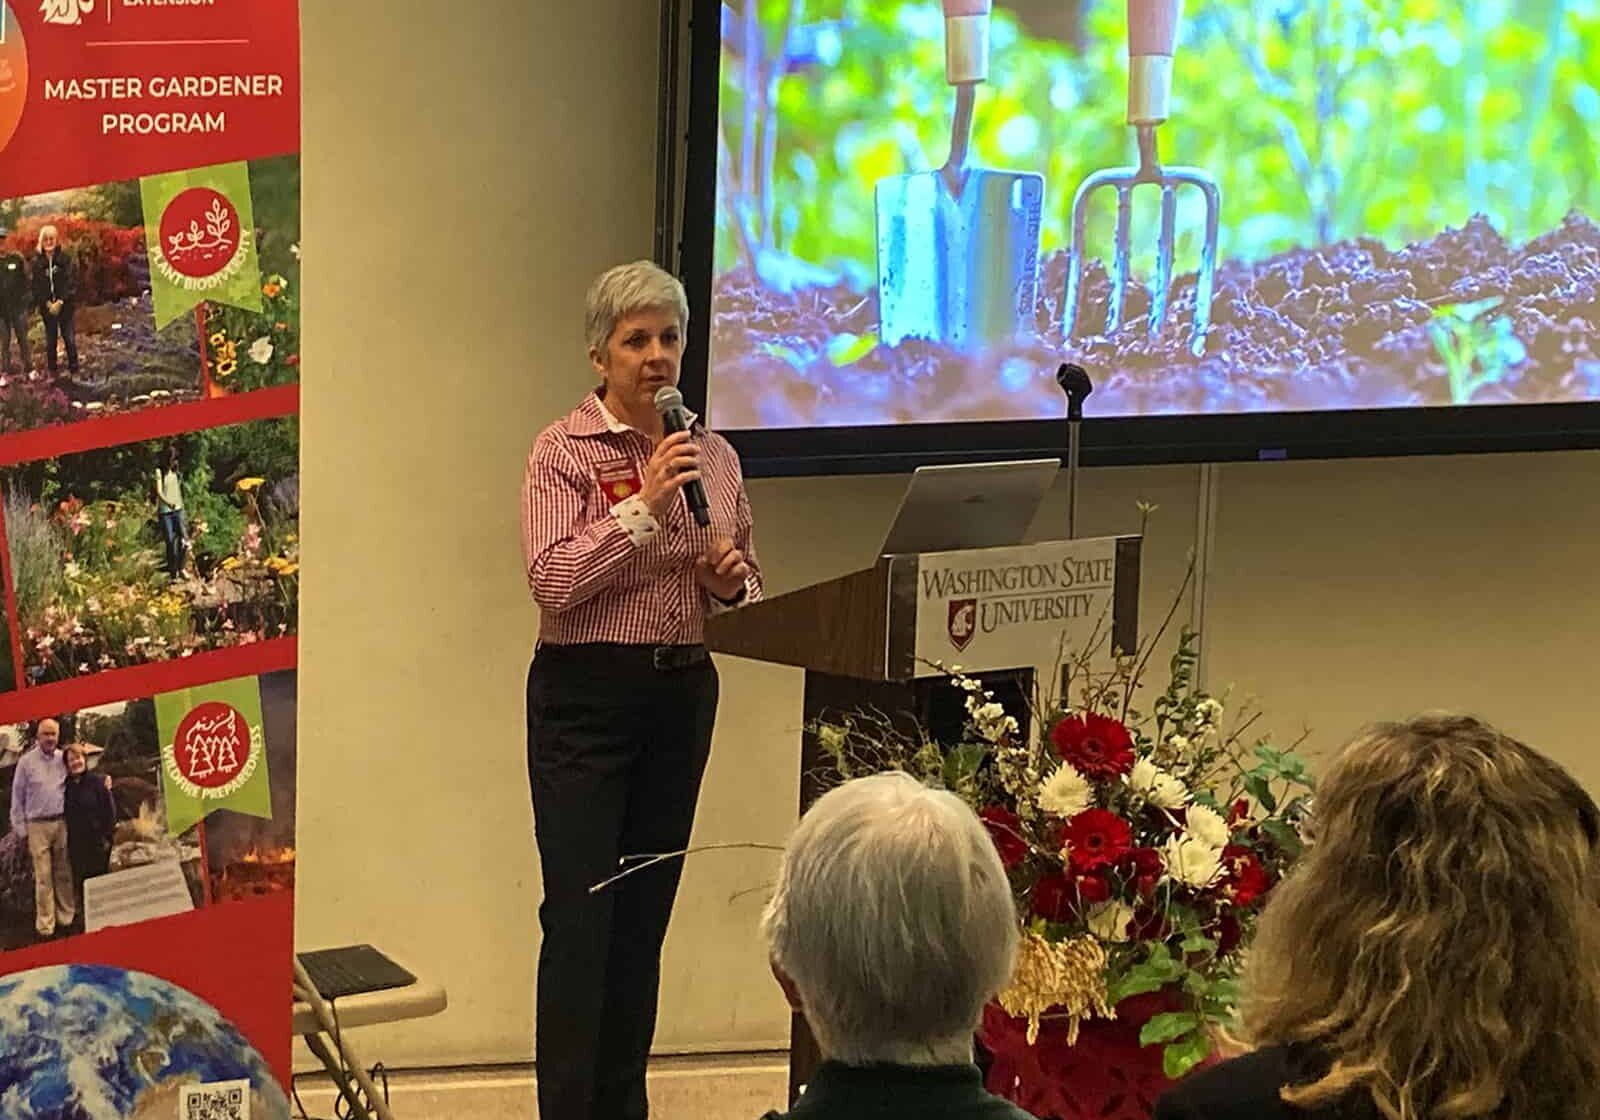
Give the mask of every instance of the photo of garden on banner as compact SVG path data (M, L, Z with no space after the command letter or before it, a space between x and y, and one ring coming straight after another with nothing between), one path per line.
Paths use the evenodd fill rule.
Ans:
M182 433L171 438L105 448L0 470L25 684L43 684L115 668L180 658L294 634L298 602L298 425L289 417Z
M709 404L721 429L770 429L1053 418L1062 406L1051 372L1065 359L1094 372L1096 416L1119 417L1599 401L1600 179L1593 172L1600 129L1600 8L1551 0L1446 5L1308 0L1001 0L995 4L926 0L755 0L722 12Z
M221 196L210 199L223 213L224 227L199 233L231 250L219 269L227 267L236 251L257 267L237 271L249 275L252 287L236 305L210 298L159 315L166 291L181 286L182 279L158 249L153 258L146 229L174 224L181 208L146 206L148 185L136 180L0 200L0 319L15 323L9 347L0 347L0 432L18 432L81 419L295 383L299 363L299 157L295 155L240 165L234 175L240 205L253 204L255 232L242 237L239 213ZM46 235L62 256L54 280L26 263L35 258ZM59 284L64 305L53 317L37 309L52 283ZM179 285L164 284L163 268L179 277Z

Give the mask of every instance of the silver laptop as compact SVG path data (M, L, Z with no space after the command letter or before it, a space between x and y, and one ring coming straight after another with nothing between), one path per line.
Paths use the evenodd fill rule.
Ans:
M880 553L890 555L1013 546L1021 543L1061 466L1058 458L997 463L926 466L915 470Z

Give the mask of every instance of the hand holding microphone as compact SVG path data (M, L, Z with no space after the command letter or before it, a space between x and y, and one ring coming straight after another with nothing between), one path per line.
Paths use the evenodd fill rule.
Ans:
M690 484L699 484L699 449L692 441L687 432L670 432L658 444L644 468L640 496L654 517L664 519L679 490Z
M670 505L672 493L681 489L696 524L703 528L710 524L709 505L699 470L699 449L692 441L688 432L689 422L681 394L675 387L665 386L655 394L654 405L663 422L665 436L647 464L643 488L646 503L657 517L662 516Z

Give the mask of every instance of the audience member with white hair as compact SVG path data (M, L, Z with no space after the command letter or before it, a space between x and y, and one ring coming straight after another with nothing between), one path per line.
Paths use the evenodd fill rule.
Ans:
M805 814L788 846L776 888L762 921L775 977L816 1038L824 1060L788 1117L793 1120L854 1117L1026 1120L1026 1114L984 1090L973 1056L973 1039L984 1006L1009 980L1017 943L1017 921L1007 877L985 827L955 794L927 788L906 774L893 773L852 780L826 794Z

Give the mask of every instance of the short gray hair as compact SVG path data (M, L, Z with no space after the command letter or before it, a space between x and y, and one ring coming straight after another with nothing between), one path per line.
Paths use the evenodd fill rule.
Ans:
M895 1064L948 1064L971 1060L971 1041L985 1005L1010 979L1018 937L1015 906L1005 872L990 836L973 811L953 793L927 788L906 773L889 773L853 780L827 793L806 813L788 845L774 895L761 921L773 962L799 989L806 1017L825 1056L848 1065Z
M644 310L663 309L676 312L681 329L688 329L689 309L685 290L678 279L651 261L641 260L612 267L595 279L587 292L585 327L586 344L591 351L605 354L607 342L621 318Z

